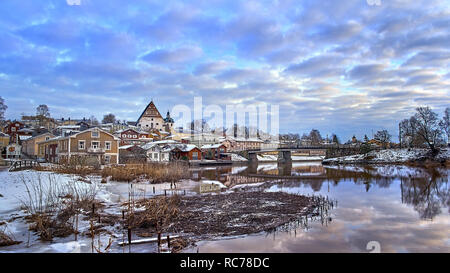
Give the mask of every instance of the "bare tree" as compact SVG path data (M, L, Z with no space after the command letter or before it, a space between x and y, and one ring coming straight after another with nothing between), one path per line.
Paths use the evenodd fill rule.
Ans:
M102 122L103 124L110 123L115 123L116 119L114 114L110 113L106 115L104 115Z
M335 144L340 144L340 142L339 137L335 134L333 133L331 137L332 139L332 143Z
M432 111L430 107L417 107L416 110L416 114L414 115L414 119L411 119L412 124L415 131L421 140L427 144L433 153L437 152L436 145L438 142L442 133L439 123L438 115Z
M95 126L99 125L99 123L97 119L93 114L89 119L90 124L91 126Z
M50 117L50 114L48 106L44 104L39 105L36 109L36 115L42 117L48 117L46 118Z
M321 135L318 129L312 129L309 135L310 140L312 145L317 145L321 144L322 140L323 140Z
M450 107L447 107L444 112L444 114L443 118L440 123L440 126L446 135L447 139L447 146L450 146Z
M415 126L417 122L414 116L413 116L408 119L405 119L400 122L399 126L400 132L399 131L402 141L402 145L403 145L407 147L416 147L420 146L424 143L423 142L420 138L417 133L417 129Z
M189 125L191 130L194 131L196 130L197 132L195 133L207 133L211 132L211 129L209 125L205 119L199 119L201 120L197 120L191 121Z
M374 139L380 141L382 144L384 149L385 148L386 148L388 143L390 142L391 138L391 136L387 130L380 130L379 132L378 130L374 136Z

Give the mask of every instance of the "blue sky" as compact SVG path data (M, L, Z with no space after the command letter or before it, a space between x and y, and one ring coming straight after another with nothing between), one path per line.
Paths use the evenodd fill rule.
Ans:
M345 141L354 134L360 137L380 129L388 129L396 136L398 121L411 115L415 107L423 105L431 106L441 115L444 108L450 105L450 1L428 1L380 0L380 5L374 5L375 0L323 1L159 1L79 0L81 5L68 5L67 0L51 0L29 1L2 0L0 7L0 94L8 106L6 118L20 118L21 113L34 114L37 104L48 104L52 116L80 118L95 115L99 120L106 113L113 112L121 120L136 120L152 97L162 113L180 103L193 105L193 96L203 96L203 104L258 103L280 104L280 132L304 133L316 127L324 135L335 132Z

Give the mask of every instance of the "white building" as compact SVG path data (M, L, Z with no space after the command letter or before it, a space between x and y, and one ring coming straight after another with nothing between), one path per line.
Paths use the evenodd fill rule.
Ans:
M148 163L149 162L165 162L169 161L170 157L170 151L166 149L164 149L160 144L162 143L155 142L151 142L153 143L148 143L141 146L140 147L145 150Z

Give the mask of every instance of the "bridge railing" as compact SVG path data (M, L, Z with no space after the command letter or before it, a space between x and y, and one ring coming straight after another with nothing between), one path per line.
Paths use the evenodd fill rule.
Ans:
M9 171L14 171L24 169L30 169L36 166L37 166L41 165L36 161L32 160L17 160L12 163L9 169Z

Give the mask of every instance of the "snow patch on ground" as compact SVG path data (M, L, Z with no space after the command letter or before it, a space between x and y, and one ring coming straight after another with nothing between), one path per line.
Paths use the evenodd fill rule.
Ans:
M291 159L294 161L320 161L324 159L324 156L291 156Z
M240 162L244 162L248 161L247 159L237 154L233 154L235 153L231 154L231 160L234 161Z
M426 149L386 149L388 150L372 151L366 154L361 154L349 156L334 158L327 159L323 160L323 164L336 164L359 163L404 163L409 161L413 161L427 156L430 150ZM440 160L444 159L446 160L450 159L450 151L447 149L443 149L434 159Z
M278 156L274 155L268 155L258 154L257 157L258 161L276 161L278 160Z
M219 188L227 188L224 184L219 181L209 180L202 180L201 182L204 184L213 184L219 186Z

